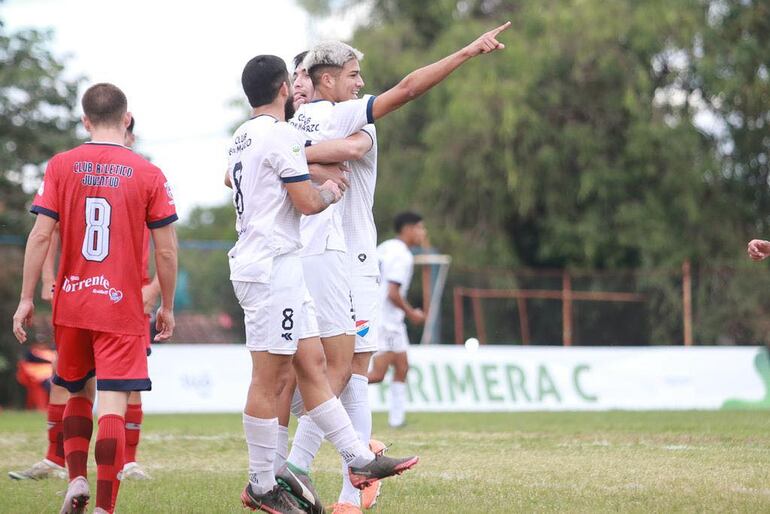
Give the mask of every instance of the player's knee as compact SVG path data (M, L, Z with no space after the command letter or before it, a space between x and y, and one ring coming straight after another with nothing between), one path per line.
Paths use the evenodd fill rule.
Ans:
M352 366L352 373L367 376L372 356L372 352L367 352L365 353L356 353L354 356Z
M339 395L349 381L352 374L352 364L348 361L346 364L340 363L336 363L335 365L327 364L327 374L328 375L330 384L336 395Z
M327 364L323 352L311 355L305 355L300 358L294 358L294 369L299 380L313 380L317 378L325 378L327 373Z
M383 381L386 373L386 369L379 370L375 368L368 374L368 378L369 384L379 383Z

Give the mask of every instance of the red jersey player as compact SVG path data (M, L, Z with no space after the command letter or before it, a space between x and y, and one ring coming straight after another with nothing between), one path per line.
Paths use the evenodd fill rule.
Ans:
M61 255L53 306L53 319L58 355L56 382L71 392L64 414L64 449L70 480L61 513L83 512L90 496L86 469L88 449L92 430L91 414L92 405L83 388L89 377L97 376L99 426L95 451L97 466L96 513L113 512L119 484L116 476L122 467L125 438L124 416L130 391L151 390L146 353L146 326L141 295L143 230L146 225L151 231L155 247L156 268L161 290L161 304L157 313L158 341L170 338L174 329L173 298L176 276L176 239L172 223L178 218L167 181L159 169L123 145L131 118L124 93L112 84L96 84L87 90L82 100L84 125L92 137L92 141L51 158L31 211L39 215L27 241L20 303L13 318L13 331L20 343L26 341L25 323L29 323L34 310L32 298L56 222L60 223Z
M51 383L47 413L47 433L48 444L45 458L23 471L8 471L9 477L16 480L38 480L52 477L67 478L63 445L62 420L69 393L64 387ZM139 442L143 415L141 392L134 391L129 394L128 406L125 414L126 432L126 443L124 453L124 463L121 480L132 479L142 480L151 478L137 462L136 455ZM160 292L160 288L157 277L151 278L149 272L150 242L150 231L145 227L143 236L142 289L145 316L148 321L147 342L147 355L151 353L150 315L155 309ZM53 298L53 290L55 282L55 264L58 254L58 226L54 233L42 271L41 299L50 302ZM127 130L124 145L132 149L135 142L134 128L136 119L133 115ZM91 378L85 385L89 400L93 401L95 394L95 379ZM55 359L53 365L55 369Z

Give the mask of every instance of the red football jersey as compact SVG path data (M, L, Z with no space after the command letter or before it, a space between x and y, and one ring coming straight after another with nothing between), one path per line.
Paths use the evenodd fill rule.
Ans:
M145 228L160 228L178 219L169 185L161 170L123 145L91 142L54 156L48 164L42 185L34 199L31 212L52 217L60 222L61 253L53 305L54 324L119 334L144 335L147 330L141 295L143 272Z

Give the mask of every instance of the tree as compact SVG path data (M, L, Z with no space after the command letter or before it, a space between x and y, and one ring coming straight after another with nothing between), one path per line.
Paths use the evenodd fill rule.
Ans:
M50 52L51 33L31 29L9 35L0 21L0 236L26 234L34 218L28 212L28 205L31 195L21 187L38 181L47 159L57 152L72 146L79 141L76 132L78 119L76 114L79 79L69 80L63 77L64 63ZM0 319L7 321L2 325L8 327L18 300L22 262L21 247L5 245L2 249L5 265L0 272ZM13 403L17 405L20 400L20 392L13 376L19 346L9 329L0 332L0 404Z
M527 2L512 0L438 0L427 4L396 0L370 0L370 20L355 32L352 43L367 54L361 65L367 92L377 93L393 85L408 71L448 54L488 28L510 18L515 25L502 36L507 50L469 63L433 91L377 124L380 154L376 212L378 227L388 226L393 213L411 206L425 212L433 244L454 256L456 265L480 267L487 265L605 269L679 267L684 259L692 260L696 271L718 262L738 266L746 260L741 251L750 235L769 229L770 195L768 188L770 125L767 107L770 96L770 5L753 0L671 1L582 0ZM701 292L695 292L701 315L710 319L730 319L733 312L745 327L748 298L739 294L746 281L734 280L724 302L714 302L709 292L726 285L699 272ZM675 284L649 283L662 291L650 319L673 334L680 292ZM362 2L309 0L319 14ZM719 325L703 323L697 340L714 341L721 336Z

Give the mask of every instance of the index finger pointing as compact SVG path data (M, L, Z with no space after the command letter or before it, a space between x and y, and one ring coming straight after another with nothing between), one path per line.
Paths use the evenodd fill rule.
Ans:
M511 25L511 21L507 21L506 23L492 30L490 34L494 37L498 35L500 33L508 29Z

